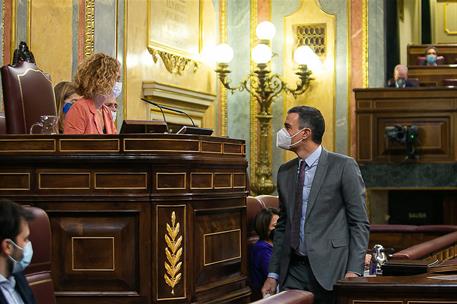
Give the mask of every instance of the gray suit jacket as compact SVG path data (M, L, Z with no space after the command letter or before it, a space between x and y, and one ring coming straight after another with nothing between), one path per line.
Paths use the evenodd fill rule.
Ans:
M358 165L352 158L322 150L310 192L305 222L305 240L309 261L314 275L321 286L327 290L333 290L333 285L349 271L362 274L364 269L364 258L368 244L369 226L365 203L365 186ZM297 158L282 165L279 170L277 178L280 210L280 216L275 230L273 252L268 271L280 274L279 285L283 285L288 272L291 252L290 241L290 227L292 222L295 200L299 159Z

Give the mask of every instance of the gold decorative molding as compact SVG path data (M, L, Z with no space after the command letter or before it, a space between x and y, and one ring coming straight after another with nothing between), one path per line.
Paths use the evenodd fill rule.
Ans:
M182 263L181 259L183 251L182 244L182 235L179 235L180 229L180 223L176 221L176 215L173 210L171 217L171 227L167 222L166 226L167 232L164 237L167 246L165 249L165 253L167 261L164 262L164 266L166 271L164 274L164 279L166 284L172 288L171 292L174 296L174 289L176 285L180 282L182 275L181 271Z
M148 50L152 56L154 63L157 63L159 57L161 58L167 71L173 74L178 75L182 75L182 72L187 69L192 69L192 72L195 74L199 66L197 61L185 57L175 54L174 54L150 47L148 47Z
M457 31L455 30L451 30L449 29L448 20L448 3L444 3L443 8L443 21L444 25L443 26L446 33L446 34L451 35L457 35Z
M368 6L367 1L369 0L362 0L362 57L362 62L363 88L367 88L369 84L368 73Z
M223 86L219 85L219 92L221 120L221 131L220 129L221 136L226 136L228 133L228 121L227 90ZM227 0L220 0L220 27L219 25L220 30L219 35L220 33L220 42L224 44L227 40Z
M250 149L249 162L250 166L249 167L250 171L249 174L251 183L255 182L255 174L257 166L257 154L258 130L258 122L257 118L258 108L258 103L253 95L250 95L250 136L249 141ZM258 15L258 0L250 0L250 47L251 51L250 58L250 73L253 73L256 68L256 64L252 59L252 50L256 44L257 40L256 34L256 30ZM270 158L271 152L269 156Z
M93 54L94 52L94 45L95 37L94 39L95 29L95 0L85 0L85 23L84 46L84 56L87 57Z
M305 24L297 25L295 31L296 32L297 46L302 45L306 45L310 47L314 51L316 55L322 58L325 58L327 50L327 23L311 23L309 24Z

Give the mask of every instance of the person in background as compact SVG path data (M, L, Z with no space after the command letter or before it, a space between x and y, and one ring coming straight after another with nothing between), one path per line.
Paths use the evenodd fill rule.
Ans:
M56 108L58 109L59 121L58 125L60 134L64 132L64 125L65 115L69 110L75 101L82 97L76 93L76 86L73 82L63 81L55 85L54 90L56 101Z
M261 298L261 288L267 277L268 273L268 266L272 255L274 230L279 216L279 211L274 208L267 208L261 210L257 215L255 221L255 230L259 237L259 240L250 248L249 257L250 285L253 292L253 296L250 300L256 300Z
M430 66L436 66L439 64L443 64L444 62L444 57L442 56L438 56L438 51L436 47L434 46L430 46L426 48L425 53L425 61L423 61L423 65Z
M393 78L389 79L387 82L387 87L405 88L406 87L417 87L417 83L412 81L408 80L408 69L405 65L399 64L394 68Z
M262 288L262 295L275 294L278 284L280 290L297 289L313 292L315 304L330 304L337 303L333 285L340 279L361 276L364 271L364 263L369 235L369 225L366 208L365 187L359 167L353 158L325 150L321 145L325 127L324 118L318 109L307 106L298 106L288 110L283 129L277 132L277 146L294 152L298 157L280 166L277 177L280 215L276 226L268 277Z
M112 116L113 122L115 122L117 118L117 110L118 106L116 98L112 98L112 99L106 102L105 105L110 109Z
M24 269L29 265L32 259L33 253L32 245L29 239L30 232L28 223L34 216L21 206L9 200L4 199L0 199L0 304L34 304L36 302L31 289L23 273Z
M120 78L120 65L117 60L103 53L97 53L87 58L79 67L76 74L75 81L77 88L77 93L83 97L75 102L66 115L64 126L64 134L116 134L117 131L113 121L113 116L111 111L105 104L114 97L115 89Z

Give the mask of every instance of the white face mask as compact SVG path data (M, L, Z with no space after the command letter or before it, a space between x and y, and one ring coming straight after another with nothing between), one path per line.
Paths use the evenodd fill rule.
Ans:
M122 91L122 82L115 82L113 89L113 94L115 98L119 97L121 95Z
M292 144L292 138L299 134L299 133L305 129L305 128L302 129L295 133L294 135L290 136L286 129L284 128L277 132L277 140L276 144L278 148L283 148L281 149L289 150L296 145L301 142L304 138L302 140L295 142L297 143Z
M117 112L111 111L113 123L116 119L117 117Z
M20 260L17 260L10 256L7 257L11 260L12 264L13 262L12 273L18 273L24 271L26 267L28 267L31 262L33 255L33 250L32 243L29 241L23 248L21 247L11 240L10 239L11 242L15 247L23 252Z

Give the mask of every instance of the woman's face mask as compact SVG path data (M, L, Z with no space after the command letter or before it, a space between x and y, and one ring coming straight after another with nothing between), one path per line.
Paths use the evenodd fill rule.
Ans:
M21 247L11 240L9 240L13 245L15 248L15 250L19 250L22 251L22 255L21 259L15 260L12 256L8 256L9 259L12 263L12 269L11 271L14 275L14 273L18 273L23 271L28 267L31 262L33 255L33 251L32 244L29 240L23 248Z
M292 144L292 139L302 131L306 128L304 128L295 133L294 135L290 136L286 129L284 128L277 132L277 140L276 144L278 148L283 148L281 149L289 150L296 145L301 142L304 138L302 140L295 142L297 143Z
M436 64L436 59L437 59L436 55L432 54L428 54L426 57L427 62L429 65L433 65Z
M119 97L121 95L122 91L122 82L115 82L113 89L113 94L115 98Z

